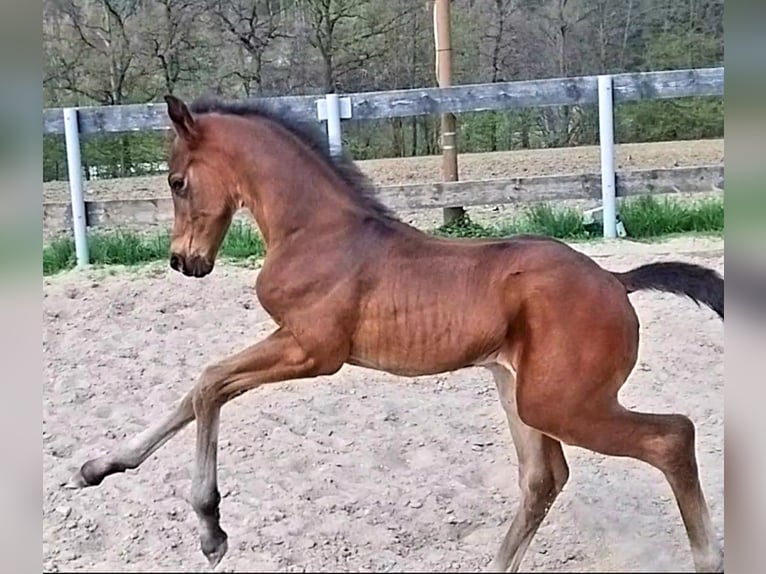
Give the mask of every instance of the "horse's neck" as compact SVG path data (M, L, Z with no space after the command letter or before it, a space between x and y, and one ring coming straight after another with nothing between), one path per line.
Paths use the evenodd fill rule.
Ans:
M245 195L242 199L242 203L254 216L268 247L272 247L298 232L303 232L308 235L341 228L352 228L355 221L360 221L364 216L350 198L344 195L345 191L335 188L338 184L323 174L302 173L280 167L279 171L269 173L269 177L259 182L253 177Z
M252 129L240 139L243 152L240 167L244 176L241 201L242 206L248 208L255 218L268 247L272 248L289 237L300 234L304 242L328 233L335 234L340 230L347 230L352 237L356 231L364 233L365 221L379 217L357 197L357 192L320 158L307 148L287 138L270 123L265 122ZM290 157L290 161L285 161L285 156Z

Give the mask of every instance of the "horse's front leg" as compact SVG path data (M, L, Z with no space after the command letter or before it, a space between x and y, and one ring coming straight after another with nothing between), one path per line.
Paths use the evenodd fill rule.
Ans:
M151 455L194 419L193 398L194 388L183 398L173 411L169 413L162 419L139 434L120 445L114 450L102 456L88 460L73 474L66 486L68 488L81 488L98 485L109 475L138 467Z
M220 562L227 550L227 536L220 525L220 495L217 482L217 452L220 409L229 400L263 384L333 373L342 365L344 357L335 354L308 352L299 344L290 332L280 329L263 341L205 369L194 389L192 397L193 410L197 423L196 455L191 494L191 503L199 520L201 549L213 568Z

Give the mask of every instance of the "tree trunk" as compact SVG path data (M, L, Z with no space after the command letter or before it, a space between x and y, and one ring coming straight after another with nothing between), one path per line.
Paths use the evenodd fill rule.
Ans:
M531 122L530 113L526 111L522 111L520 115L520 129L521 145L522 149L530 149L530 134Z
M121 167L122 177L131 177L130 169L132 166L131 150L130 143L127 135L122 135L121 138L121 154L122 158L121 162L122 166Z
M325 93L335 93L335 84L333 68L333 58L331 53L327 52L323 52L324 71L324 85Z
M411 156L418 156L418 117L413 117L411 123L412 129Z
M404 157L404 136L402 119L398 117L391 120L393 134L393 153L395 157Z

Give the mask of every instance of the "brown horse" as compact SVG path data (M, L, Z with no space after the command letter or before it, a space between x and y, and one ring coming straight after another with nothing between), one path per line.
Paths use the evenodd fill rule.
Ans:
M694 424L681 414L646 414L625 409L616 398L637 360L639 322L627 295L635 290L652 289L684 295L713 309L723 319L724 280L714 270L679 262L649 264L624 273L608 272L584 255L553 239L527 236L496 240L455 240L431 236L402 223L375 199L369 184L349 160L330 157L320 136L269 111L250 106L210 102L187 106L175 97L165 98L175 134L169 160L169 182L174 204L170 267L188 276L203 277L212 271L218 251L235 212L242 207L252 212L268 248L256 285L257 298L278 326L270 336L234 355L205 368L195 385L168 416L110 453L85 462L72 478L72 487L98 485L107 475L135 468L186 425L196 419L196 458L190 500L199 520L202 551L214 567L227 551L227 536L220 526L216 460L220 408L233 398L268 383L330 375L347 363L407 376L435 374L475 366L487 367L493 374L518 457L521 502L491 566L492 571L517 571L532 538L569 477L562 442L605 454L640 459L662 471L676 496L698 572L723 571L723 553L711 524L708 507L698 478Z

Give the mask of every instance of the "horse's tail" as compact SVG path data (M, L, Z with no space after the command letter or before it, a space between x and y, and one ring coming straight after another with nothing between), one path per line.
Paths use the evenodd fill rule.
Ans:
M643 290L649 290L662 291L687 296L698 304L703 303L717 313L723 321L724 315L724 279L718 272L713 269L702 266L680 262L661 262L647 264L625 272L613 272L614 276L624 285L628 293Z

